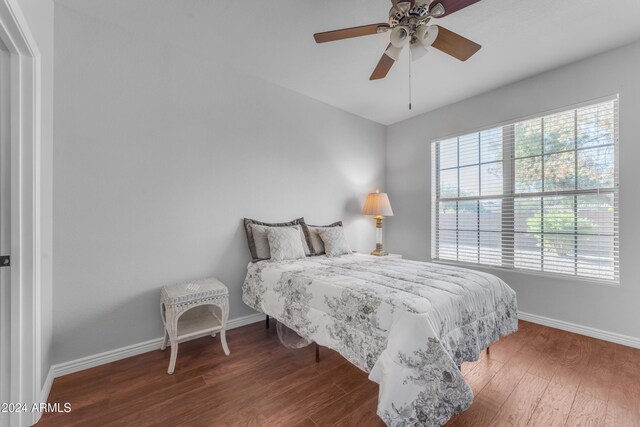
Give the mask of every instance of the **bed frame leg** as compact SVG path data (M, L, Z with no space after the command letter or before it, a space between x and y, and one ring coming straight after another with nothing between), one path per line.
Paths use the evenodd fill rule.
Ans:
M266 315L266 325L265 323L266 329L269 329L270 325L269 324L269 315Z
M320 359L319 346L316 342L315 345L315 357L316 363L319 363Z
M486 354L489 355L490 353L490 346L486 348Z

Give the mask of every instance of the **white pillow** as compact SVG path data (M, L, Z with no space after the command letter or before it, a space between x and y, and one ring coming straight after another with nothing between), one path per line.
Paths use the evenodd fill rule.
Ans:
M270 259L274 261L280 261L290 259L297 259L306 257L305 251L300 236L300 228L296 226L294 227L269 227L266 232L270 251Z
M269 244L267 234L267 230L271 228L284 228L281 226L271 226L254 224L250 224L252 231L254 243L256 250L257 258L262 259L268 259L271 257ZM300 225L293 226L288 226L285 228L294 228L298 230L303 247L306 255L310 253L304 233Z
M324 244L325 251L326 255L330 257L352 253L345 236L343 227L329 227L325 228L319 228L318 233Z

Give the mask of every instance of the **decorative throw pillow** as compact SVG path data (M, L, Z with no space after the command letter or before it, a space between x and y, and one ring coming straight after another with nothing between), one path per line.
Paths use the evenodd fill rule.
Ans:
M319 228L318 233L324 244L326 255L330 257L352 253L345 236L343 227L327 227L325 228Z
M270 251L270 259L274 261L278 261L303 258L306 256L300 235L299 227L269 227L267 230L267 235Z
M321 255L325 253L325 249L324 244L317 231L322 228L333 227L343 227L342 221L338 221L331 224L322 226L309 225L305 225L308 231L308 235L310 239L310 243L311 255Z
M268 239L268 230L274 228L285 228L285 227L277 227L254 224L250 224L249 226L252 231L253 239L257 257L258 260L270 259L271 257L270 245ZM305 254L309 254L310 253L301 225L295 225L293 226L286 226L287 229L288 227L295 228L298 232Z
M300 226L301 237L304 241L303 247L305 248L306 253L310 253L310 241L304 218L300 218L284 223L270 223L262 222L244 217L244 223L247 240L253 263L254 262L270 258L267 236L266 235L266 227L286 227L298 225ZM252 225L253 226L257 225L264 226L259 228L255 237ZM261 251L257 251L259 247Z

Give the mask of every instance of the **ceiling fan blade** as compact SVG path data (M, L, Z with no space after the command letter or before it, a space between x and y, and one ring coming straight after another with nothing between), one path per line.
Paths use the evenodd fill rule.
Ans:
M380 59L369 80L376 80L385 78L395 61L385 53L384 53ZM388 48L392 46L390 43Z
M430 12L437 8L438 4L441 4L444 8L444 13L440 14L434 14L434 17L440 18L446 16L480 1L481 0L434 0L429 7Z
M319 33L314 34L314 38L317 43L322 43L339 40L363 36L377 34L379 27L389 28L389 24L385 23L379 23L377 24L373 24L336 30Z
M458 59L461 61L466 61L478 51L482 46L464 37L441 26L438 26L438 34L436 39L431 46Z

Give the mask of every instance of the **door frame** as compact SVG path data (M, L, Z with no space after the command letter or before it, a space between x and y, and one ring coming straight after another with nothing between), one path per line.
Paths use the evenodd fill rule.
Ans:
M10 401L33 405L41 400L41 306L40 295L41 273L40 193L41 85L41 59L39 50L16 0L0 0L0 38L9 51L10 73L10 141L11 159L10 196L11 248L9 349L10 381ZM41 413L28 411L9 414L9 426L28 426L38 421Z
M10 114L10 89L9 85L10 65L10 54L2 42L0 46L0 228L0 253L5 254L10 253L10 185ZM10 288L10 269L2 268L0 274L0 403L9 401L9 386L10 370L9 361L10 355L8 343L10 336ZM0 426L9 418L8 414L0 413Z

